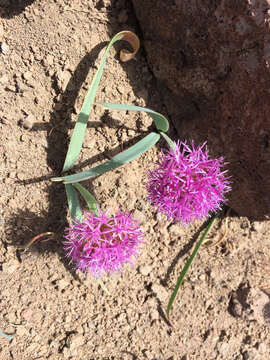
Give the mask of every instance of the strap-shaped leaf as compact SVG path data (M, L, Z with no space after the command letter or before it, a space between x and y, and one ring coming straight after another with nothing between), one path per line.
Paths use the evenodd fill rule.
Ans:
M91 212L93 212L97 217L98 215L98 208L96 200L92 194L80 184L76 183L72 185L79 191L81 195L85 200L87 204L90 211Z
M168 135L162 132L160 132L160 133L166 141L171 149L175 152L176 150L176 146L175 142L172 141Z
M205 240L205 238L210 230L213 224L216 219L218 214L214 214L207 222L208 223L206 228L200 239L196 245L191 255L185 265L177 280L177 282L169 301L166 311L167 316L169 317L170 310L173 304L179 289L179 288L183 282L185 276L195 257L200 247L203 243Z
M160 134L153 132L145 137L136 144L132 146L126 150L117 155L110 160L89 170L84 171L80 173L68 176L60 177L50 179L53 181L62 181L66 184L75 183L89 179L103 174L107 172L117 168L125 164L138 157L149 149L158 142L160 138Z
M128 41L133 48L134 52L130 53L127 51L122 50L120 54L120 59L123 61L127 61L134 57L137 52L139 48L139 40L137 36L133 33L129 31L122 31L115 35L110 42L107 47L103 56L99 67L93 79L89 90L86 96L84 101L73 132L68 150L63 168L63 172L70 170L78 159L82 146L87 125L87 124L99 84L104 68L107 56L110 49L114 43L120 40L124 40Z
M82 221L82 213L81 209L77 192L71 184L66 184L65 187L68 203L70 214L71 218L73 219L75 218L79 220L80 221Z
M147 113L151 116L154 121L158 131L167 132L169 128L169 124L168 121L165 116L148 108L146 108L138 106L125 104L111 103L105 103L101 102L103 103L97 103L99 104L106 108L107 108L111 110L124 110L139 111L143 111Z

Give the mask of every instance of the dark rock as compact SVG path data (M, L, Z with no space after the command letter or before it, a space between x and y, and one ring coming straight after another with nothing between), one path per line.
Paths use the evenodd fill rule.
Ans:
M207 140L210 151L215 156L224 155L229 163L229 168L233 184L233 189L230 195L229 204L240 215L261 219L270 214L270 178L269 174L270 156L270 86L270 0L252 1L243 1L203 0L199 2L187 0L154 1L148 0L134 0L133 4L144 35L144 44L147 51L149 63L156 77L163 82L164 99L181 139L193 138L197 144Z

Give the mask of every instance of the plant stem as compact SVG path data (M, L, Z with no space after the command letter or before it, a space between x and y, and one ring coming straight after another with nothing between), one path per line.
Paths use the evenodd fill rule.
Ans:
M166 311L167 316L169 319L169 313L177 294L180 287L188 270L194 259L200 247L203 243L205 239L213 224L217 217L217 214L214 214L210 219L208 224L203 234L198 242L195 247L191 255L185 265L177 280L176 286L175 287L168 304Z

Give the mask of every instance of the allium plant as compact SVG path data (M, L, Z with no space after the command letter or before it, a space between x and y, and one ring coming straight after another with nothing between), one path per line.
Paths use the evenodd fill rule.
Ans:
M99 211L98 215L85 213L83 221L75 220L66 231L64 248L68 257L75 267L85 273L89 272L93 277L98 278L106 274L110 274L114 272L119 272L125 263L132 263L133 259L137 257L139 246L142 241L142 231L139 226L137 221L133 218L130 213L124 213L119 210L116 215L109 217L107 213L102 213Z
M68 257L75 267L85 273L89 273L99 281L104 286L99 277L122 269L124 263L132 261L138 254L139 245L142 241L142 232L136 222L129 213L119 211L116 215L110 217L106 214L99 211L95 198L82 186L80 182L97 177L126 164L135 159L148 150L158 142L161 136L166 140L169 146L169 150L163 150L154 169L149 172L149 177L146 185L150 202L171 219L186 224L196 219L204 218L212 214L205 231L192 253L178 279L167 308L167 316L186 273L204 240L217 215L215 214L225 200L225 195L230 189L230 183L226 173L223 169L225 163L223 158L214 159L209 156L206 144L196 147L192 141L190 146L185 142L173 142L166 134L169 128L169 123L163 115L152 110L133 105L109 103L96 103L110 110L137 111L144 111L153 119L156 129L148 134L134 145L116 155L111 159L99 165L76 174L67 175L67 171L71 170L79 157L92 108L109 50L117 40L127 40L134 50L132 54L123 50L120 54L120 60L126 61L134 57L139 47L139 41L136 35L128 31L123 31L114 36L107 47L103 57L86 96L72 135L61 177L53 178L52 181L62 182L65 186L71 218L71 224L66 232L64 248ZM91 213L83 215L80 205L78 193L85 199Z
M210 212L215 212L221 209L221 205L225 200L225 195L230 189L227 171L221 171L226 164L223 157L216 159L210 157L205 143L201 146L195 147L193 141L190 146L185 142L178 141L175 145L174 149L164 150L160 154L159 159L153 170L149 171L147 184L148 198L151 204L157 207L158 212L166 214L168 218L182 223L187 224L196 219L200 219L208 217Z

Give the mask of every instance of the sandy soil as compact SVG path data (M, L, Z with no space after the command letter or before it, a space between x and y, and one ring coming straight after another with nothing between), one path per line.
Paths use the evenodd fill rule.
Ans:
M14 1L0 0L1 25L0 84L1 93L0 104L0 226L1 236L0 259L0 330L13 337L9 339L0 334L0 360L45 359L82 359L171 360L212 359L241 360L270 359L270 301L265 289L270 283L269 248L270 222L257 222L237 216L233 211L218 221L210 236L214 242L226 231L226 237L220 245L201 249L180 291L171 314L172 328L166 321L163 310L166 306L177 278L201 230L201 223L185 227L169 223L164 217L156 215L154 209L148 204L144 187L145 173L157 157L159 146L155 147L132 163L86 184L96 197L104 210L115 212L118 207L131 210L140 221L145 231L145 241L137 263L105 281L112 297L107 296L95 281L73 271L66 262L62 248L63 230L68 222L67 206L63 185L50 182L50 177L60 174L72 129L87 89L100 61L100 51L115 32L130 28L141 36L130 2L123 0L82 0ZM89 123L86 139L77 169L84 169L101 162L125 148L132 144L152 128L151 119L143 114L127 112L109 112L97 107ZM135 59L125 64L120 63L117 56L118 45L111 51L97 99L115 102L130 103L150 107L169 116L160 95L159 86L149 69L143 47ZM35 244L27 251L18 250L17 245L27 243L33 236L49 231L55 234L52 240ZM176 136L171 125L171 136Z

